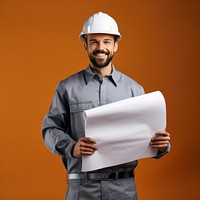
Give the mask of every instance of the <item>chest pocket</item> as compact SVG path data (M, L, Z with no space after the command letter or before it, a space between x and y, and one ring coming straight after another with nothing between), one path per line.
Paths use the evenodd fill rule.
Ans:
M90 109L94 107L92 102L88 102L86 103L82 103L70 104L70 109L71 123L71 127L72 135L73 139L77 140L81 137L84 137L85 135L85 123L83 117L83 111Z

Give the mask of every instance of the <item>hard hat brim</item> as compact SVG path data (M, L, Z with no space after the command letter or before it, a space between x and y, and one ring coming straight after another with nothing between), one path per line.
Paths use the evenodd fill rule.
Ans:
M89 33L81 33L79 36L80 40L84 42L85 42L85 39L87 35L95 34L99 34L112 35L116 38L117 41L120 41L122 37L119 32L119 34L113 34L105 32L91 32Z

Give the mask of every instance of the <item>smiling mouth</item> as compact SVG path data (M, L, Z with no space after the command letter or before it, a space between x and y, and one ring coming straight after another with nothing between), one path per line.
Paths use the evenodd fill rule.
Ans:
M107 54L102 53L98 53L93 55L97 56L96 57L100 58L104 58Z
M98 50L94 52L93 55L97 57L102 58L109 54L108 52L102 50Z

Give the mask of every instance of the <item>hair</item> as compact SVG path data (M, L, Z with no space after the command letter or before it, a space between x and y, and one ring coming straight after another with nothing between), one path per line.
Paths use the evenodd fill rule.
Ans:
M118 35L113 35L114 39L114 42L118 42L120 38Z
M119 40L119 36L117 35L113 35L114 39L114 42L118 42ZM83 37L86 44L88 44L87 41L87 35L86 33Z

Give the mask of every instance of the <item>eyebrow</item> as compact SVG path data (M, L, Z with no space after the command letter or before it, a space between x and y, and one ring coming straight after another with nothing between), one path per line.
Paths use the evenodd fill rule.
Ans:
M90 39L89 42L92 41L98 41L95 39Z
M112 41L112 39L110 38L106 38L102 40L106 41L104 40L108 41ZM98 43L98 40L96 39L90 39L89 42L93 41L97 41Z

